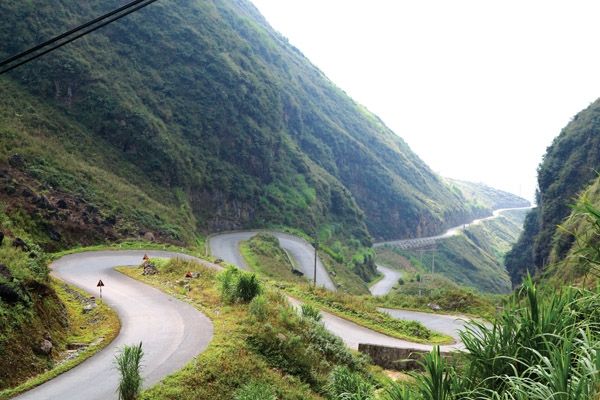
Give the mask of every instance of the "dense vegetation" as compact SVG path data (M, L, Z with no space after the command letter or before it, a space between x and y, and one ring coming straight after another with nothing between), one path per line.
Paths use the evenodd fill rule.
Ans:
M557 231L557 226L563 222L571 212L570 206L576 202L577 196L589 186L596 177L600 162L600 100L597 100L586 109L577 114L552 143L538 169L538 191L536 196L537 208L527 218L523 235L513 249L507 256L506 261L513 283L518 284L527 271L533 274L549 263L554 237ZM570 243L563 243L557 249L555 260L564 258L570 247Z
M193 243L199 234L233 228L283 226L299 229L311 235L316 231L326 240L341 239L355 249L370 244L370 234L377 238L395 238L433 233L486 211L451 189L375 116L351 100L269 25L248 1L198 1L188 1L165 4L159 2L0 79L0 165L5 183L0 198L9 204L9 213L27 212L43 245L53 248L142 235L166 241ZM116 0L95 4L63 0L51 3L10 0L0 3L2 47L0 57L8 56L115 6Z
M423 275L434 272L443 276L461 286L471 287L487 293L508 293L511 289L511 284L504 265L504 255L518 239L526 210L514 210L502 213L499 217L470 226L458 235L437 241L434 247L427 249L404 250L388 245L377 248L377 261L394 268L399 268L410 272L414 269ZM397 294L403 293L406 288L402 288ZM408 259L409 265L405 265Z
M175 399L179 400L192 399L251 399L325 399L328 392L329 375L337 368L344 367L372 384L378 384L365 358L348 350L340 339L329 333L319 321L319 311L305 307L300 315L281 293L272 287L259 283L260 288L251 299L230 296L241 291L231 288L239 286L241 276L249 277L253 274L228 270L218 275L214 270L191 262L179 260L172 260L162 263L157 262L160 274L143 277L140 270L123 268L124 272L193 303L214 321L215 334L208 348L193 362L183 369L142 394L141 399ZM187 270L197 272L200 276L183 284L178 283Z
M87 297L64 283L58 283L49 278L48 257L28 234L18 226L20 221L13 220L0 210L0 399L5 399L41 383L71 368L106 345L119 332L119 321L115 314L103 305L83 313L82 308L88 304ZM65 360L65 350L70 343L80 343L84 346L77 357Z
M493 399L536 400L558 399L585 400L596 398L600 385L600 327L599 321L600 292L569 288L557 293L553 291L541 292L529 279L492 324L473 323L471 329L461 335L467 351L453 362L443 359L435 349L425 360L425 374L418 377L414 385L395 384L392 392L397 395L390 399L414 400Z
M584 287L592 288L597 285L600 272L600 178L597 178L594 182L580 197L575 204L569 217L561 224L554 236L548 265L541 275L545 281L559 287L565 282Z

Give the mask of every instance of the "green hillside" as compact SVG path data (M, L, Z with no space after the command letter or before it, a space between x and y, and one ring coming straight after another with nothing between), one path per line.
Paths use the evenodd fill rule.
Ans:
M446 186L407 146L376 117L334 85L282 36L275 32L247 0L160 2L0 78L0 165L3 190L1 196L11 214L23 212L45 248L60 248L74 244L145 235L156 240L189 243L209 232L250 227L285 226L299 229L309 234L319 229L321 237L342 239L353 248L370 245L370 238L394 238L428 234L486 212ZM117 0L95 3L62 0L54 2L8 0L0 3L2 48L0 56L6 57L114 7Z
M600 99L574 117L553 142L538 169L538 179L537 208L528 215L525 225L525 231L513 249L506 257L507 266L513 283L519 283L526 271L534 273L551 262L551 252L557 228L571 213L571 207L576 201L578 196L597 176L597 172L600 165ZM571 247L567 244L560 248L556 248L557 253L553 259L562 259Z
M454 179L446 178L445 179L452 189L460 191L461 195L473 203L479 204L483 207L494 210L498 209L507 208L529 207L530 205L529 201L511 193L494 188L491 187L482 183L476 183Z
M406 265L401 264L402 257L410 262L411 267L424 274L439 274L459 285L473 288L488 293L508 293L511 289L511 283L504 265L504 257L506 253L517 240L521 232L526 210L515 210L502 213L500 217L471 226L459 234L439 241L432 248L405 250L387 245L377 248L377 261L383 264L402 269L406 269Z

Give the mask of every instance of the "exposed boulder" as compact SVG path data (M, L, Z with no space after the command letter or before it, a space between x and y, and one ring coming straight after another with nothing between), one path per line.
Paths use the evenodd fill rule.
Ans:
M155 237L153 233L148 231L144 233L143 237L145 241L153 242L155 241Z
M13 240L12 245L13 247L21 249L23 251L29 251L30 249L26 242L22 239L17 237Z
M42 339L34 350L39 354L45 355L49 355L51 354L53 349L53 343L46 339Z
M158 270L156 266L152 263L149 261L145 261L142 265L143 270L142 275L153 275L158 274Z

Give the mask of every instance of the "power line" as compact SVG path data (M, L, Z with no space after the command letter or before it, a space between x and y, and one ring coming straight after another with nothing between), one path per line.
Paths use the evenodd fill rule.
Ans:
M0 67L20 59L51 44L56 42L97 23L104 20L105 21L97 25L51 47L43 51L29 57L0 71L1 75L59 48L122 18L151 4L159 0L135 0L120 8L112 11L104 15L70 30L30 49L24 51L1 62Z

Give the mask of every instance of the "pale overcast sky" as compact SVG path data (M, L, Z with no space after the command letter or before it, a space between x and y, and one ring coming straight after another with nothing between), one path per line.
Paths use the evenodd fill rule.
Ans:
M389 127L406 140L415 152L437 172L444 176L486 183L532 199L536 184L536 169L547 147L574 115L600 96L600 2L589 1L439 0L398 1L393 0L252 0L275 29L282 33L334 82L360 103L382 118Z

